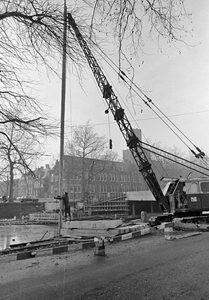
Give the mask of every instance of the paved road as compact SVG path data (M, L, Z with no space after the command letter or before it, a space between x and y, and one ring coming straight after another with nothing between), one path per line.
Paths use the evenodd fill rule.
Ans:
M93 249L82 252L78 252L42 258L31 259L13 262L1 265L0 273L1 277L0 290L0 299L21 300L75 299L80 300L162 300L171 300L175 299L182 300L209 300L209 233L205 233L200 235L183 239L171 241L166 241L163 235L147 236L134 240L125 241L112 245L106 246L106 257L99 257L94 255Z

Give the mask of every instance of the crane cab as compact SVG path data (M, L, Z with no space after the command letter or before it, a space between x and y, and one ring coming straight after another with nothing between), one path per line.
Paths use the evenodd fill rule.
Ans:
M209 178L195 178L185 179L181 178L177 179L162 179L168 181L165 187L163 192L169 203L170 213L174 214L197 215L203 214L205 213L209 213Z

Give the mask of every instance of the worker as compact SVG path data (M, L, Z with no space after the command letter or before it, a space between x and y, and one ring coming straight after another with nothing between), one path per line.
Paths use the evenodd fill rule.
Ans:
M65 192L63 196L59 197L61 196L53 197L56 199L63 200L64 208L64 220L67 221L67 219L68 215L70 220L71 219L70 206L69 201L69 197L67 192Z
M69 201L69 197L67 192L65 192L62 198L63 199L64 207L64 217L65 221L67 220L67 216L69 216L69 219L71 219L70 206Z

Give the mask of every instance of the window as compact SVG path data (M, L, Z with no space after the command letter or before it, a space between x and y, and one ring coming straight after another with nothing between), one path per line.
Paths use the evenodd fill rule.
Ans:
M81 185L77 185L77 189L78 193L81 193Z
M209 193L209 182L201 182L200 184L201 190L203 193Z
M186 183L186 189L188 194L193 194L198 193L198 186L197 182L193 182L189 183Z
M74 186L72 185L70 185L70 193L73 193L74 191Z
M111 193L115 193L115 186L113 185L111 185L110 189Z
M51 182L55 181L54 180L54 174L51 174Z
M110 180L112 183L112 174L108 175L110 176Z
M104 181L107 181L107 175L108 174L104 173Z

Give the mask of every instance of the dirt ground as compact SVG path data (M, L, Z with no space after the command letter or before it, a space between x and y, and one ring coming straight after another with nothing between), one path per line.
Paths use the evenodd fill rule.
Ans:
M93 249L58 255L29 259L7 263L2 263L0 270L0 280L1 292L0 299L31 299L46 300L50 299L91 300L146 300L209 300L209 270L208 266L209 256L209 251L208 233L175 241L166 241L162 233L154 235L112 244L106 244L106 257L96 257Z

